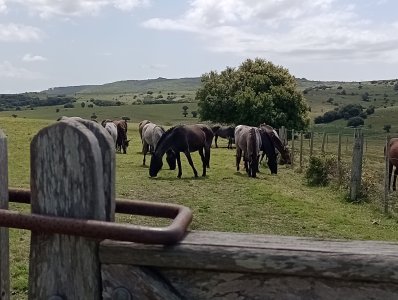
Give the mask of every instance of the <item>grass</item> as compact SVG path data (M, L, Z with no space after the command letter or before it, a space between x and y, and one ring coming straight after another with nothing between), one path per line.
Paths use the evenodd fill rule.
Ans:
M375 205L368 203L354 205L345 201L345 192L328 187L310 187L305 184L303 173L297 170L281 166L277 176L270 175L268 169L263 168L257 179L248 178L244 172L236 172L234 150L226 149L226 141L220 140L222 148L212 149L211 167L206 178L194 179L191 169L183 156L183 179L176 179L176 171L161 170L157 178L148 178L148 167L142 166L142 161L137 124L132 122L129 126L129 135L134 140L126 155L116 154L117 169L116 188L118 197L151 201L176 203L191 207L194 217L190 229L304 236L368 240L382 240L397 241L398 224L395 219L382 215ZM9 182L12 187L29 187L29 142L39 129L53 122L48 120L11 118L0 118L0 126L8 136L9 154ZM25 299L27 288L29 233L25 231L12 229L11 234L11 267L13 299ZM165 222L156 219L122 215L118 217L118 221L129 222L142 225L163 226ZM28 211L29 206L10 204L10 209ZM199 154L193 154L194 162L200 173L201 169Z

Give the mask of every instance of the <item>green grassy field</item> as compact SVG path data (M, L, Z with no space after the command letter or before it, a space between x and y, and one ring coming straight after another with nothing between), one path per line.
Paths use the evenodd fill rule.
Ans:
M278 175L271 176L268 169L263 168L257 179L248 178L244 172L236 172L235 163L235 151L226 149L226 140L220 140L221 148L211 150L211 167L206 178L194 179L191 169L183 156L183 175L181 179L176 178L176 171L161 170L157 178L148 178L148 167L142 166L142 162L137 123L130 123L128 135L134 140L126 155L116 154L116 188L118 197L151 201L176 203L191 207L194 217L190 229L240 232L332 238L397 241L398 224L396 220L382 214L375 203L351 204L345 201L346 192L330 187L310 187L306 185L303 173L299 170L281 166ZM11 187L29 188L29 144L34 135L43 127L55 121L51 120L0 117L0 128L8 135L9 155L9 183ZM29 243L29 232L12 229L11 234L11 264L13 299L26 299ZM165 225L156 219L132 216L118 216L119 221L145 225ZM200 173L201 167L199 154L193 153L194 162ZM29 211L28 206L11 204L10 209ZM331 145L327 148L332 151Z
M126 116L130 118L128 135L132 142L127 155L116 154L116 188L118 197L183 204L193 209L194 218L190 229L242 232L334 238L398 241L397 231L398 224L395 218L383 215L380 211L384 168L383 147L387 133L382 130L385 124L391 124L391 135L398 134L397 107L398 94L392 90L391 81L361 83L362 88L358 89L359 83L326 82L312 82L304 80L299 84L302 90L312 88L304 94L311 108L311 117L319 115L340 105L351 103L359 103L365 106L376 105L376 112L365 120L364 180L370 190L370 201L360 204L350 204L345 199L347 191L333 186L325 187L310 187L305 183L304 172L308 161L309 143L305 139L303 158L304 171L298 167L299 152L299 141L295 140L295 168L280 167L278 175L271 176L267 168L262 168L258 179L248 178L244 172L235 172L235 151L226 149L226 141L221 139L219 143L223 148L212 149L211 167L206 178L194 179L191 169L183 156L183 179L176 179L176 171L162 170L156 179L149 178L147 167L143 166L137 124L140 120L147 119L165 126L182 123L198 123L198 119L192 117L190 112L197 109L197 103L185 103L146 105L132 105L134 96L142 97L149 88L145 85L140 92L131 92L125 85L121 92L109 93L114 88L107 86L106 93L100 93L94 89L80 94L78 89L69 89L77 93L76 108L68 109L58 106L0 112L0 128L8 135L9 157L9 183L11 187L29 188L29 144L34 135L42 128L52 123L61 116L80 116L88 119L95 113L98 121L108 118L114 119ZM12 299L26 299L28 266L29 232L11 229L11 249ZM337 133L342 133L343 160L350 165L353 130L346 127L346 121L341 120L311 127L315 132L314 153L320 155L323 132L329 133L325 149L328 154L337 154ZM92 98L111 100L117 99L126 104L120 106L83 108L79 104ZM164 221L133 216L118 216L118 221L147 225L164 225ZM194 95L192 88L183 85L173 92L179 95ZM29 206L10 204L11 209L29 212ZM199 154L193 154L194 161L200 174L201 168ZM369 92L371 101L365 102L361 100L361 93ZM184 105L188 106L188 116L183 118L182 109ZM161 90L166 96L169 90ZM326 89L315 87L327 85ZM396 202L396 194L391 199ZM172 90L176 86L167 86ZM345 89L345 95L340 94ZM332 97L333 102L327 102Z

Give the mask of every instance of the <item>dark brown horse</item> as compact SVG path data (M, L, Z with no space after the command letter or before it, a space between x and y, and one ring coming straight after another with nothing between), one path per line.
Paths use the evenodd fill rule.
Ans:
M239 167L241 159L243 152L245 168L247 173L249 177L256 177L256 172L258 172L259 152L260 154L261 138L258 128L256 128L244 125L238 125L235 130L236 157L236 163L237 171L239 171Z
M289 149L284 145L275 129L269 125L262 123L264 124L260 124L259 128L266 131L268 133L272 140L278 152L280 153L282 158L280 162L282 164L291 164L291 155ZM264 152L260 160L261 162L264 156Z
M393 182L393 186L392 188L394 192L396 189L396 180L398 173L398 138L391 138L389 144L389 151L388 155L389 163L389 189L391 185L391 178L393 170L394 165L395 167ZM386 152L385 150L387 149L384 149L385 153Z
M167 160L169 163L176 160L178 167L178 179L182 176L180 153L183 152L192 168L195 177L199 176L195 168L190 153L193 152L198 151L201 157L203 169L202 176L206 176L206 168L209 168L210 156L210 150L213 138L213 134L211 130L208 126L200 124L195 125L179 125L171 128L164 133L158 142L156 149L152 156L149 170L149 174L151 177L155 177L163 166L162 158L165 153L167 153Z
M116 148L120 153L123 149L123 153L126 154L127 148L129 145L129 141L131 141L127 139L127 121L125 120L115 120L112 122L116 125L117 129L117 135Z
M234 140L234 135L235 127L233 126L227 126L215 125L211 127L211 128L214 134L215 147L218 148L217 141L219 136L220 137L227 139L228 139L228 143L227 147L228 149L232 149L232 144Z

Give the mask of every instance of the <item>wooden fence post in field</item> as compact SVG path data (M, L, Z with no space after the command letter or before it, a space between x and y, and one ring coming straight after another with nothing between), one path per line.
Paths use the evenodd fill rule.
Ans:
M341 158L341 133L339 133L338 136L338 144L337 155L337 159L338 177L338 184L340 187L341 183L342 177Z
M311 131L310 142L310 150L309 157L312 157L313 153L313 145L314 135L314 131Z
M385 165L384 184L384 204L383 202L384 209L384 213L387 214L389 209L388 207L389 205L388 201L390 188L390 181L389 160L390 136L388 136L386 137L385 146Z
M105 202L114 201L111 190L106 191L109 187L109 182L105 182L104 171L113 168L115 156L110 135L99 125L93 122L88 125L71 118L67 118L43 129L34 137L31 143L31 207L32 213L64 217L84 219L106 220L113 219L110 210L114 205ZM50 299L51 297L63 299L101 299L101 280L100 265L98 255L98 240L66 235L32 232L31 241L29 280L29 299ZM114 185L114 171L111 170L107 179Z
M295 167L294 166L294 154L295 148L294 149L295 144L294 146L295 138L295 132L293 128L292 130L292 136L291 151L291 168Z
M360 129L355 129L354 137L354 141L352 161L351 179L350 190L350 197L351 201L356 201L360 193L361 183L362 168L363 146L363 135Z
M323 136L321 149L321 153L324 154L325 150L325 145L327 134L325 131L323 134Z
M10 300L10 292L9 269L9 232L8 228L0 227L0 300ZM6 137L0 129L0 209L8 209L8 169L7 146L7 141Z
M300 137L300 170L301 170L303 166L302 162L303 158L303 133L301 130Z
M346 138L346 143L345 152L348 152L348 135Z

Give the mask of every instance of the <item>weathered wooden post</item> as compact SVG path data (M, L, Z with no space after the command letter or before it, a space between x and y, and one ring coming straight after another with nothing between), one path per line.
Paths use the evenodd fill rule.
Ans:
M300 171L302 168L303 152L303 132L301 132L300 135Z
M388 136L386 137L385 146L385 166L384 185L384 204L383 202L384 208L384 213L387 214L388 214L389 199L390 181L389 159L390 137L391 136Z
M309 157L311 158L313 154L313 144L314 136L314 132L312 129L310 139L310 150Z
M325 132L324 131L323 136L321 149L321 153L324 154L325 150L325 144L327 136L327 133Z
M84 219L107 220L114 218L114 213L110 210L115 206L107 201L114 201L114 187L109 191L109 186L114 184L114 164L115 156L111 138L101 126L93 122L88 123L67 118L43 129L35 136L31 143L31 203L32 213L54 216ZM102 292L100 266L98 255L98 241L82 237L32 232L31 243L29 279L29 299L88 299L101 299ZM107 178L110 182L105 182L104 170L110 171Z
M338 184L340 187L341 183L342 176L341 159L341 134L339 131L338 138L338 144L337 155L337 159L338 177Z
M294 144L295 138L294 140L295 134L295 132L293 128L292 131L292 136L291 151L291 168L294 168L294 150L295 152Z
M361 183L362 168L363 146L363 135L360 129L355 129L354 138L353 154L352 161L351 179L350 192L350 197L351 201L356 201L360 193Z
M9 269L9 233L8 228L0 227L0 300L10 300L10 292ZM0 129L0 209L8 209L8 168L7 145L7 141L6 137Z

